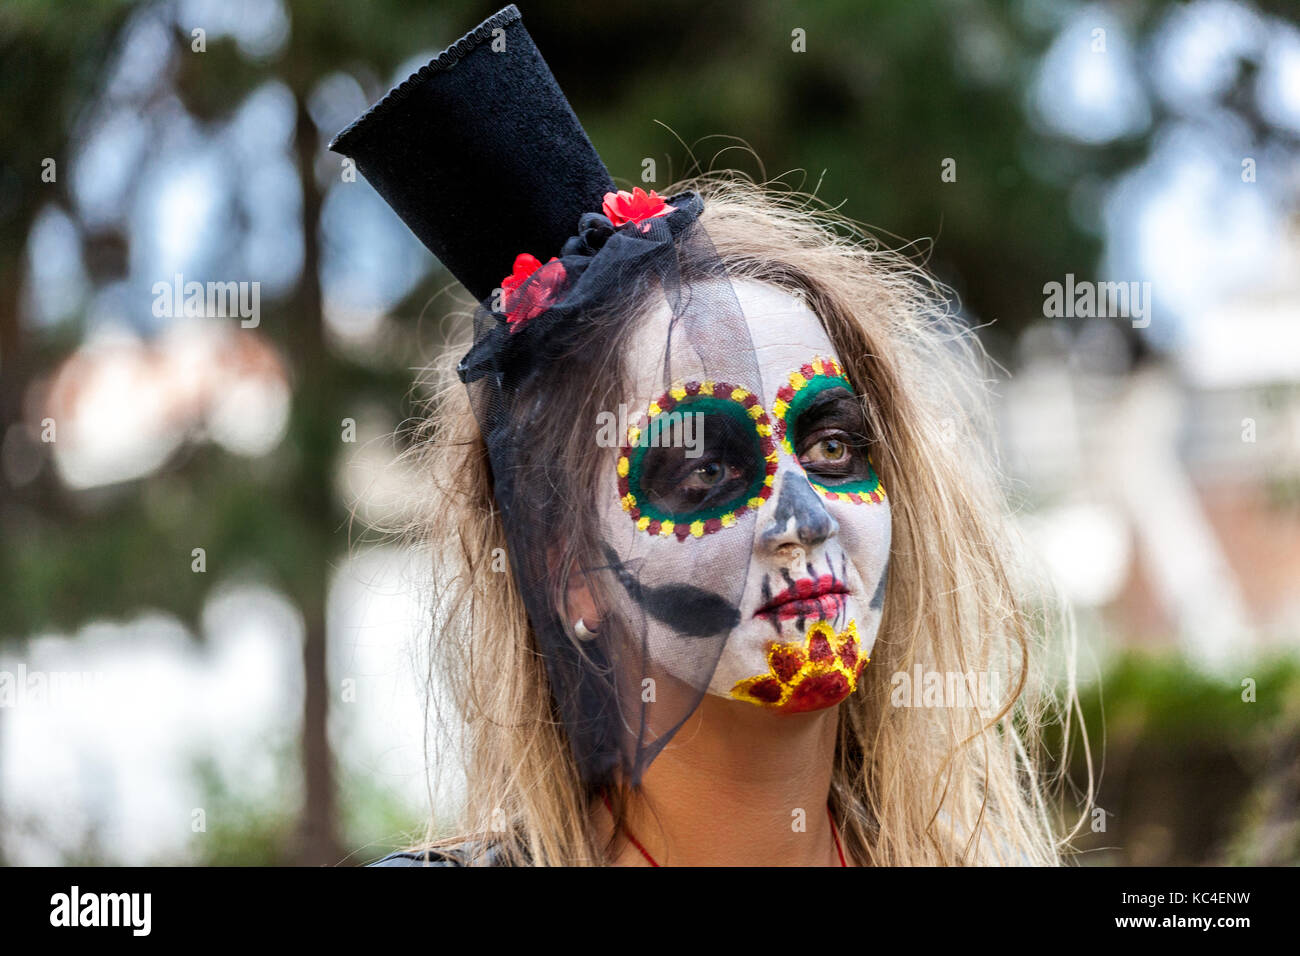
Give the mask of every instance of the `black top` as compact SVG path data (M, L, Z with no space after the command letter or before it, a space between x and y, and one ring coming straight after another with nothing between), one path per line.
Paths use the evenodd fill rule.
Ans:
M495 866L508 865L505 855L498 844L485 845L478 841L465 841L435 849L398 851L368 865L371 866L447 866L452 867L469 866L471 861L477 861L479 865Z

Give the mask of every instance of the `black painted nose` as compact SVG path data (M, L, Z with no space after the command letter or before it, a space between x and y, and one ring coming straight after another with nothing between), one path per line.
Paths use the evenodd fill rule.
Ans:
M763 532L762 542L771 551L786 544L797 543L807 548L820 544L838 532L838 524L802 472L791 470L783 475L771 525Z

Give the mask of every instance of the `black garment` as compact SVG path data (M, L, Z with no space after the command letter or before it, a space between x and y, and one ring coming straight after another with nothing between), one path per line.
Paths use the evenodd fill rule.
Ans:
M499 844L485 844L480 841L465 841L460 843L425 851L417 850L396 852L368 865L373 866L441 866L458 867L469 866L473 860L477 865L497 866L510 865Z

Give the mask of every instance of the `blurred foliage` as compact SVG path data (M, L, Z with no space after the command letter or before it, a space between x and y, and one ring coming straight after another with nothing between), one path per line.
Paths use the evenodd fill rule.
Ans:
M193 833L190 841L191 855L185 862L204 865L287 865L294 862L293 834L296 815L295 795L286 791L249 795L242 786L237 790L210 758L198 757L192 763L192 777L198 786L200 795L198 806L204 810L204 829ZM290 752L280 754L283 764L292 765L295 756ZM158 860L159 866L183 861Z
M384 785L382 776L356 773L343 776L340 781L340 806L342 841L345 853L344 862L361 866L394 851L424 841L427 821L422 814L394 799L391 788Z
M1261 659L1230 680L1205 671L1181 654L1153 655L1137 652L1121 653L1100 682L1087 687L1082 698L1085 721L1090 728L1104 729L1111 739L1126 740L1145 735L1158 736L1180 744L1195 745L1227 738L1248 747L1258 742L1258 734L1271 735L1281 717L1292 716L1300 702L1300 661L1289 655ZM1241 682L1253 681L1254 702L1242 700L1248 691Z
M1097 806L1105 813L1105 832L1085 832L1076 843L1082 863L1116 863L1129 865L1254 864L1300 864L1300 661L1293 654L1262 658L1231 675L1208 673L1181 655L1129 652L1120 655L1097 681L1080 690L1080 701L1097 775ZM1076 782L1086 779L1082 750L1075 744L1071 772ZM1060 753L1059 729L1048 737L1051 751Z
M194 762L193 775L202 795L201 804L206 810L207 830L193 835L190 854L184 859L158 862L209 865L289 865L296 861L294 840L297 794L283 783L270 791L250 794L242 781L228 780L211 760L201 759ZM423 822L417 813L394 798L392 791L373 775L351 774L341 778L339 805L343 852L335 862L339 865L364 865L423 837ZM295 756L290 750L281 748L275 756L280 764L291 765Z

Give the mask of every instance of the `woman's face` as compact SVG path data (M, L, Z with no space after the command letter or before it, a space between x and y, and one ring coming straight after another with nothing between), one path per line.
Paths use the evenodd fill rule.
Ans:
M601 518L612 563L636 572L616 574L613 592L622 612L646 621L649 656L667 672L690 683L711 670L707 692L751 705L793 714L833 706L851 693L875 641L882 610L891 534L889 502L869 457L867 422L820 320L800 299L764 283L732 282L751 342L717 342L710 348L753 350L752 361L745 363L758 380L715 382L695 349L674 343L670 379L665 378L664 359L671 315L665 305L640 325L630 342L625 364L632 382L625 416L628 425L602 493ZM716 640L727 634L720 658Z

